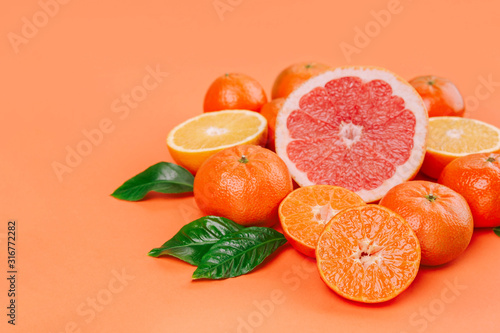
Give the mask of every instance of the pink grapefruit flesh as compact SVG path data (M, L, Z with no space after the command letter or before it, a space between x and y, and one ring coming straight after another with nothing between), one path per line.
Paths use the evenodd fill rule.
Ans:
M315 77L307 81L287 98L277 117L276 126L276 152L286 163L295 181L301 186L320 184L340 186L357 193L365 202L371 202L381 199L390 188L414 177L422 164L425 152L428 119L424 104L416 91L407 82L385 69L370 67L342 67Z

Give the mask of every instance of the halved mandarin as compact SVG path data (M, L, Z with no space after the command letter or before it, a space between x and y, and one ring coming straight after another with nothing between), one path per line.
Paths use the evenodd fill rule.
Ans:
M296 250L310 257L315 257L315 249L320 235L326 225L337 213L343 209L354 206L365 205L365 202L358 195L351 191L344 188L330 185L313 185L296 189L287 196L281 203L279 209L279 217L285 236Z
M317 263L320 275L327 286L344 298L365 303L378 303L392 299L408 288L415 278L418 272L421 256L421 251L418 239L408 223L401 216L390 210L378 205L366 205L357 207L348 208L340 212L328 223L319 239L316 251Z

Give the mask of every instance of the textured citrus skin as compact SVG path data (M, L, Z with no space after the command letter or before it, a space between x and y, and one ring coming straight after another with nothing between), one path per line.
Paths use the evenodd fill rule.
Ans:
M462 195L469 204L474 220L474 226L479 228L484 227L495 227L500 226L500 154L488 154L474 154L459 158L450 163L443 171L438 182L449 187Z
M234 73L228 73L217 78L210 86L205 96L204 103L204 112L234 109L241 109L255 111L259 112L262 107L267 101L266 93L258 81L244 74Z
M270 226L278 222L278 208L280 203L292 190L292 180L285 163L274 153L267 149L253 145L242 145L223 150L207 159L199 169L194 182L194 197L198 206L205 214L225 217L245 226Z
M331 68L330 66L315 62L301 62L290 66L283 70L276 78L272 90L272 99L281 98L285 98L293 91L303 83L312 77L322 73Z
M344 188L330 185L313 185L296 189L285 198L281 203L279 207L279 216L284 235L293 247L298 251L309 257L315 257L315 251L318 239L325 226L336 213L346 208L362 205L366 203L356 194Z
M374 204L348 208L341 211L328 223L320 237L316 250L317 264L320 276L327 286L341 296L351 300L367 303L380 303L394 298L407 289L417 275L421 258L421 251L418 239L408 223L398 214L382 206Z
M275 152L275 137L276 117L283 104L285 100L284 98L277 98L265 104L262 108L260 112L268 121L268 139L266 147L271 150Z
M454 116L463 117L465 110L465 105L463 97L455 85L450 80L432 75L425 76L421 76L413 79L408 82L415 88L422 98L430 117L441 116Z
M380 204L400 214L410 225L415 232L420 242L422 253L421 263L424 265L433 266L444 264L458 257L467 247L470 242L473 231L473 220L471 211L465 199L458 193L445 186L436 183L424 181L411 181L396 186L388 192L380 202ZM426 198L430 195L437 197L433 200Z

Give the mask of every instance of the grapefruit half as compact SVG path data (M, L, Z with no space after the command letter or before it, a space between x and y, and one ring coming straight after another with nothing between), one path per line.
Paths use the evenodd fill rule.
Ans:
M276 123L276 152L286 163L294 180L301 186L321 184L340 186L355 192L366 202L374 202L383 197L392 187L413 178L417 174L425 155L428 118L426 109L420 96L409 83L385 69L372 67L342 67L324 73L310 79L289 95L277 116Z

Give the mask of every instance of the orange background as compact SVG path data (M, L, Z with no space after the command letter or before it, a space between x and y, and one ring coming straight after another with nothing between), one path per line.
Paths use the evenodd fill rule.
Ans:
M443 267L422 270L410 288L394 300L382 305L368 306L345 301L329 290L320 279L313 263L286 245L269 263L248 275L222 281L190 281L194 267L172 258L153 259L145 254L171 237L181 226L201 216L191 196L150 195L148 200L132 203L114 199L108 195L125 180L158 161L172 161L165 146L166 134L178 123L201 112L204 93L213 79L226 72L245 72L260 81L268 92L277 73L292 62L314 60L338 66L350 63L383 66L409 79L417 75L434 74L447 77L456 83L468 102L468 116L500 126L500 62L498 2L457 0L435 1L327 1L253 0L71 1L49 9L51 17L40 13L40 4L34 0L3 2L0 14L1 131L0 194L0 305L1 331L38 332L317 332L322 331L351 332L497 332L500 268L494 254L500 253L500 239L490 230L476 231L468 250L457 260ZM18 277L17 326L7 325L6 236L8 219L18 220L17 259ZM53 169L54 162L66 164L67 150L78 147L88 154L58 177ZM164 72L156 83L150 79L146 96L139 95L149 68ZM95 144L87 146L85 134L101 126L107 127L103 137L95 136ZM134 91L141 101L128 107L121 98ZM396 8L390 17L382 15L384 27L375 21L376 12ZM339 46L348 44L358 48L348 59ZM356 39L357 30L371 28L369 40ZM226 12L218 13L213 4L226 4ZM35 30L23 27L36 20Z

